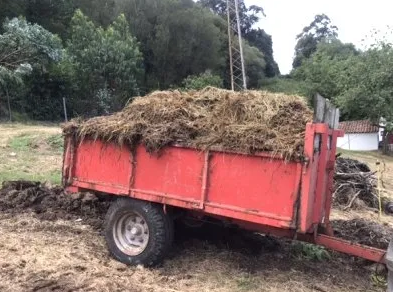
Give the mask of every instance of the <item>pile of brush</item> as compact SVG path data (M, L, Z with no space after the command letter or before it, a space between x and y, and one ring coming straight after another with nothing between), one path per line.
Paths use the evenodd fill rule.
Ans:
M358 209L366 207L378 208L377 180L375 175L366 164L353 159L339 157L336 161L336 169L334 177L334 194L333 192L334 205L344 210L351 209Z
M248 91L236 92L209 87L199 91L159 91L143 97L137 97L120 112L108 116L96 117L85 121L75 120L65 126L64 130L65 134L74 134L80 139L99 139L127 145L134 149L138 144L143 144L150 153L157 152L164 147L171 144L178 144L203 150L210 149L226 150L247 153L254 153L260 151L268 151L274 154L283 156L287 159L296 159L302 157L306 123L312 121L312 111L308 108L304 98L297 96L280 94L263 91Z

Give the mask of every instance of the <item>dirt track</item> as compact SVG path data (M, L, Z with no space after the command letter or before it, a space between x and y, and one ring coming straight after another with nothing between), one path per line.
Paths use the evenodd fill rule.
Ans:
M224 248L225 241L218 244L213 240L209 242L196 238L191 238L177 242L171 259L167 260L163 267L155 269L129 268L111 259L108 255L103 239L99 232L81 222L69 221L42 221L35 218L30 214L12 215L3 214L1 218L0 261L1 291L350 291L368 291L372 289L369 279L370 272L345 258L338 258L330 261L316 262L296 257L290 253L290 246L279 246L276 251L248 252L254 245L246 242L242 245Z
M163 266L153 269L146 269L139 267L128 267L112 259L108 254L101 231L102 215L108 205L92 196L65 197L59 189L55 189L45 196L45 189L32 185L29 192L30 199L15 191L0 192L0 278L0 291L246 291L384 291L380 288L375 288L370 280L371 272L364 261L333 253L330 259L319 261L307 258L297 246L285 241L277 241L260 236L252 237L236 233L232 230L206 229L201 232L178 230L176 242L171 255Z

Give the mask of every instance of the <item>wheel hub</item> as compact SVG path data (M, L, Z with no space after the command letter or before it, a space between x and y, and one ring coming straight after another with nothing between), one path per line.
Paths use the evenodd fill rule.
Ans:
M132 227L131 230L131 234L134 235L140 235L141 233L141 228L137 227Z
M126 254L131 256L135 256L143 252L148 244L149 238L149 230L148 226L146 222L142 216L135 212L130 212L120 217L113 226L113 233L116 244L120 250Z

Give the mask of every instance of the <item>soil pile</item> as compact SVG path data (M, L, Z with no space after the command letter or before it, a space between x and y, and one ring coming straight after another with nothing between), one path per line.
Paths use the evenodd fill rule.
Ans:
M144 145L149 152L157 152L163 147L175 143L204 150L213 148L217 149L253 153L259 151L269 151L284 156L288 159L295 159L303 154L303 146L306 122L312 122L312 112L302 97L272 93L264 91L250 91L236 92L209 87L203 90L183 92L177 91L159 91L143 97L138 97L121 111L109 116L96 117L85 121L75 120L65 125L64 130L65 134L75 134L80 139L89 138L115 142L121 144L127 144L133 148L140 143Z
M375 222L366 220L361 218L357 218L350 220L336 220L332 221L333 227L337 236L357 243L363 244L374 247L383 249L387 249L388 246L391 239L393 239L393 228L385 225L379 224Z
M5 211L11 213L19 213L26 212L26 210L34 212L39 219L48 220L55 220L60 219L69 220L82 219L87 223L97 228L101 227L106 211L109 206L109 202L101 200L94 195L88 193L84 194L75 194L67 195L63 193L63 189L59 187L48 187L38 182L22 181L11 181L9 182L4 182L1 190L0 188L0 211Z
M336 168L334 178L334 190L333 197L335 206L344 210L351 209L358 209L366 207L378 208L377 183L375 175L366 164L354 159L344 158L339 157L336 161Z
M66 220L71 220L82 219L84 223L88 224L97 229L101 230L106 212L109 207L110 201L101 199L89 193L83 194L77 194L65 195L61 187L48 187L38 182L22 181L12 181L3 183L3 187L0 190L0 212L4 212L14 214L19 214L28 212L32 212L37 219L53 221L59 219ZM362 219L355 219L351 220L336 220L332 221L333 227L339 237L356 242L380 248L387 248L389 242L393 237L393 228ZM202 236L214 237L216 232L207 232L207 228L201 228ZM230 239L234 244L236 244L235 239ZM184 230L179 233L184 234ZM214 226L210 229L214 230ZM222 234L218 237L222 238Z

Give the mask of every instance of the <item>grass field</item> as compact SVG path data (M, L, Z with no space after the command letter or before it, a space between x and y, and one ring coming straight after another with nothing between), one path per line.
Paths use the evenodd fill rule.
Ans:
M152 269L137 267L127 267L112 259L108 254L101 231L95 229L81 221L66 220L48 221L39 220L33 213L14 214L0 213L0 291L135 291L190 292L213 291L228 292L233 291L282 292L341 291L345 292L366 291L385 291L384 283L378 283L373 276L373 267L361 260L339 254L311 245L280 240L272 241L262 237L258 240L248 240L235 234L220 234L207 231L202 233L178 234L175 245L169 258L162 266ZM40 125L0 124L0 181L21 179L45 181L55 184L60 183L62 156L62 140L60 128L56 125ZM383 182L385 195L392 194L393 159L384 157L375 152L363 153L347 152L343 151L343 155L362 160L374 167L377 159L384 162ZM344 212L335 210L333 217L340 218L367 217L373 220L378 220L377 213L366 210L361 212L355 211ZM392 221L390 217L384 216L383 221Z
M55 125L37 125L7 124L0 124L0 182L8 180L16 180L21 179L26 180L47 181L54 184L59 184L61 179L61 174L62 152L63 142L60 128Z

